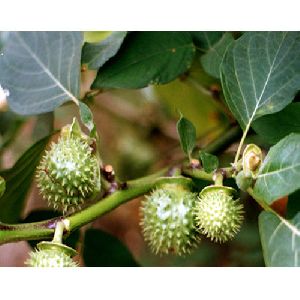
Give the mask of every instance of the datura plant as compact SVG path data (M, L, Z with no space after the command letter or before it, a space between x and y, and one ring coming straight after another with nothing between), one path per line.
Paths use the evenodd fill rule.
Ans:
M27 147L31 138L35 141L10 168L0 170L0 244L26 240L32 248L23 265L34 267L120 266L157 265L248 265L285 266L299 266L300 222L300 108L298 91L300 87L300 32L144 32L16 32L0 33L0 97L1 103L0 154L14 153L16 143L22 135L22 146ZM108 216L108 232L114 232L119 224L123 224L117 238L97 228L102 216L137 198L136 205L120 207L119 213ZM38 198L44 209L32 210L28 199ZM261 260L246 260L255 252ZM30 187L36 187L40 193L29 193ZM126 216L127 227L122 222L122 216ZM123 242L133 251L129 251Z

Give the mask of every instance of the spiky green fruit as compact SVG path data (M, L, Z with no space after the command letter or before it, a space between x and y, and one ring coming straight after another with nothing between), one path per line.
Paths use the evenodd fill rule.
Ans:
M30 258L24 263L30 267L77 267L78 265L74 261L71 256L73 256L77 252L71 248L61 244L50 242L42 242L37 245L37 249L30 253Z
M141 210L142 217L140 225L141 224L145 240L149 244L152 251L156 254L166 254L173 253L179 255L189 253L198 243L200 239L195 229L195 222L193 216L193 207L196 200L196 195L178 185L172 184L168 185L165 185L152 192L150 196L147 196L142 203Z
M199 196L195 206L195 216L199 232L206 235L213 241L222 243L232 239L236 235L240 228L243 220L243 206L238 199L236 200L233 198L232 189L227 187L219 186L211 186L203 189Z
M82 204L96 193L100 191L100 170L98 161L93 149L85 135L76 134L68 128L63 131L61 136L57 143L52 143L49 151L47 151L37 168L37 183L42 195L48 202L49 206L64 212L74 211L80 208Z

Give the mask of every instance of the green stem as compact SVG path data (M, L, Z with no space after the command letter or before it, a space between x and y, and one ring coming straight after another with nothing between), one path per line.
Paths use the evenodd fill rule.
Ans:
M62 240L65 227L64 223L62 221L58 221L60 222L57 222L55 229L53 241L55 243L62 243Z
M271 208L265 201L257 196L254 192L252 188L248 188L247 191L252 198L265 210L273 213L277 215L279 214Z
M169 169L165 168L156 173L146 177L131 181L127 183L127 188L123 190L117 191L96 203L68 217L60 217L39 222L22 224L5 224L0 222L0 244L24 240L35 240L48 239L53 237L57 223L61 221L69 226L64 228L69 232L91 222L97 218L112 210L122 204L130 200L147 193L159 185L167 183L176 183L189 186L193 185L192 179L181 176L175 177L163 177ZM206 149L207 152L216 153L221 148L225 147L232 143L240 135L240 129L236 127L231 129L221 137L219 141L214 142L213 145L209 145ZM204 180L213 181L213 174L209 174L200 169L190 169L190 167L183 167L182 174L194 178L199 178ZM231 170L223 169L226 170L226 174L232 174Z
M239 144L236 154L234 162L234 166L236 166L240 155L241 151L243 145L248 132L250 128L251 121L249 121L245 130L243 133L242 137Z
M83 210L63 219L62 217L57 218L40 222L12 225L0 223L0 244L24 240L35 240L51 238L54 233L56 225L62 221L69 224L67 230L72 231L92 221L122 204L130 200L149 192L149 191L158 186L165 183L176 183L190 186L192 184L192 180L184 177L165 177L151 178L147 177L134 182L128 182L128 188L125 190L118 191Z

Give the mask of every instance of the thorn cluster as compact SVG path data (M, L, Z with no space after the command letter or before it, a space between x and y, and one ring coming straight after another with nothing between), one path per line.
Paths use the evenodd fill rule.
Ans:
M93 150L86 141L74 136L72 137L61 137L57 143L52 143L50 150L46 152L37 169L37 183L43 197L47 200L49 205L55 209L59 209L65 212L70 210L75 211L89 198L96 192L100 191L100 171L96 156L92 152Z
M243 218L243 206L239 200L234 200L233 197L220 188L219 190L217 189L207 191L199 196L195 206L195 216L199 232L206 235L213 241L222 243L232 239L236 235L240 228Z
M156 254L167 254L172 253L180 255L189 253L198 243L200 239L195 229L195 225L192 210L196 199L196 195L188 191L177 185L166 185L161 188L155 190L142 202L141 211L142 216L141 223L145 240L149 244L152 251Z
M25 263L27 266L32 267L78 267L77 263L75 263L71 257L62 251L53 249L48 249L38 250L36 249L30 253L30 257Z

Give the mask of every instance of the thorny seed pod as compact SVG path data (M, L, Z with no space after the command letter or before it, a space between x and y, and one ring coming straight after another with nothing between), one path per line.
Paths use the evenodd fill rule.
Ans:
M100 170L97 158L92 147L92 143L89 138L81 132L79 125L75 119L71 126L67 126L62 129L61 135L57 143L52 143L50 150L46 152L37 169L37 183L42 195L48 202L49 206L61 210L65 212L78 210L84 202L100 191Z
M200 239L195 229L195 222L193 216L192 210L196 199L196 195L185 189L181 186L176 184L167 184L153 191L142 203L141 209L142 217L141 224L145 240L146 240L155 254L167 254L172 253L180 255L189 253L198 243Z
M30 267L76 267L78 266L71 257L76 254L76 250L62 244L51 242L42 242L37 245L37 249L36 249L30 253L30 258L24 263Z
M243 218L243 206L239 200L234 200L233 195L234 189L222 186L210 186L203 189L200 194L196 203L194 212L199 232L205 235L213 241L222 243L232 239L236 235L240 228Z

